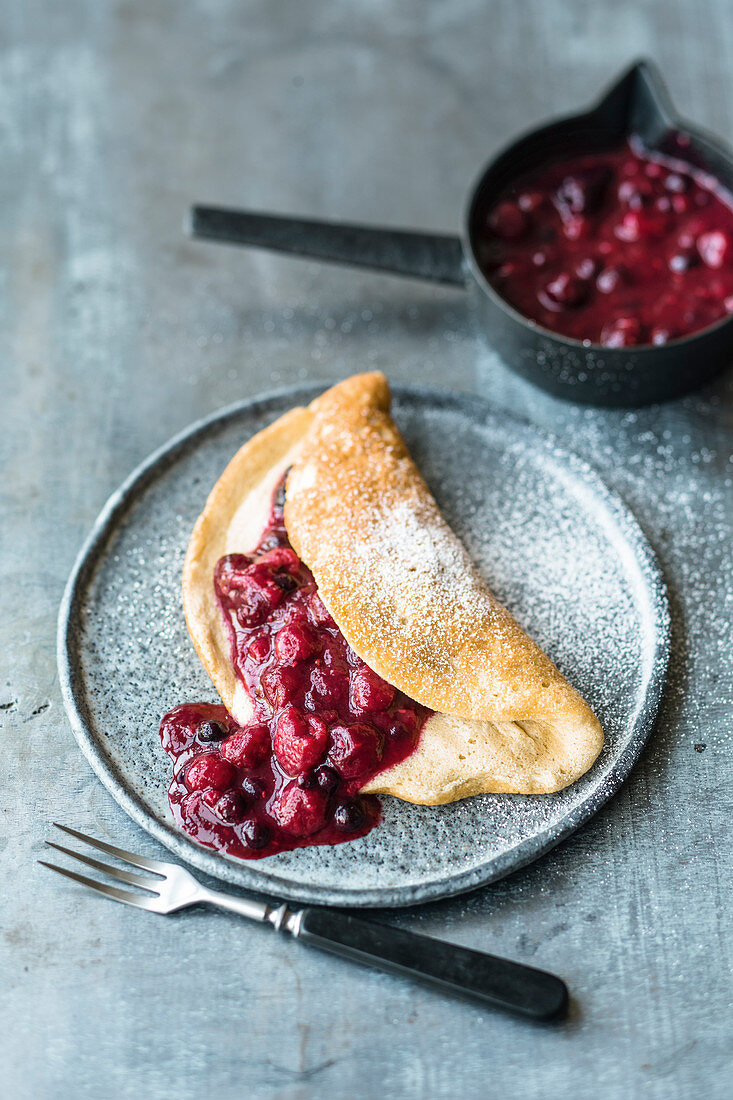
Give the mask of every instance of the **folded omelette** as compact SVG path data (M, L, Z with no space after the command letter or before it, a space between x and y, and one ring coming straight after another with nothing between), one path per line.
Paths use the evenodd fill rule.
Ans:
M227 709L241 726L251 719L254 703L232 664L229 638L216 601L212 580L216 563L226 554L252 552L265 525L274 492L286 472L284 518L289 541L315 579L320 597L350 646L381 678L433 712L424 724L416 749L405 760L376 774L362 789L365 793L387 793L410 802L433 805L487 792L542 794L558 791L586 773L604 744L601 726L589 706L493 595L439 511L390 414L390 390L385 376L375 372L353 376L331 388L307 407L293 409L252 438L238 451L213 489L194 530L187 553L183 579L184 611L193 642Z

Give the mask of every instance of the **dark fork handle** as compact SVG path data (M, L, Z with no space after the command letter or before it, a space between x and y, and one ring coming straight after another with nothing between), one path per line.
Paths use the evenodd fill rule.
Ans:
M316 220L249 211L197 205L191 209L190 232L196 238L256 247L358 267L364 267L465 288L466 278L462 246L459 237L439 234Z
M549 1020L565 1015L568 1003L568 991L564 982L551 974L514 962L378 923L359 919L337 911L305 908L302 912L297 933L298 938L321 949L367 965L402 974L451 992L540 1020Z

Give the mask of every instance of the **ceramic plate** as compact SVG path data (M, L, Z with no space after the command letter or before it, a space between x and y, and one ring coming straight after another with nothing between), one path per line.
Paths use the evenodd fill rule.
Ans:
M257 861L240 861L197 845L174 826L166 800L171 767L157 737L160 716L180 701L215 700L215 694L188 637L181 606L180 580L187 540L208 493L233 453L244 441L293 405L307 402L324 387L308 385L238 404L193 426L146 461L108 502L79 558L69 583L60 613L59 666L66 706L76 736L93 769L127 813L181 859L231 884L306 902L362 906L409 905L461 892L502 877L541 855L589 819L618 788L643 749L657 710L668 657L669 620L665 590L651 549L627 508L586 464L529 426L491 409L476 397L395 387L395 416L416 461L448 519L467 546L494 591L591 704L605 728L606 746L591 771L565 791L549 796L484 795L435 809L383 798L383 823L363 839L330 847L306 848Z

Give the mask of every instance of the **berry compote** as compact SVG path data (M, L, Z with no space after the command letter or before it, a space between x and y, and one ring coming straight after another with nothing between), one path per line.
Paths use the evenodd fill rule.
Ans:
M551 330L585 343L613 347L660 345L705 328L733 312L733 198L713 178L677 159L646 152L634 137L622 147L558 161L526 175L513 184L485 214L477 240L477 258L490 282L505 300L526 317ZM675 139L682 158L688 140L680 133Z
M255 553L227 555L217 563L213 580L217 600L229 633L232 662L253 703L253 717L240 727L224 706L200 703L178 705L163 718L160 729L161 743L175 764L168 798L176 821L198 842L243 858L256 858L308 845L333 844L365 835L380 821L380 800L358 792L375 774L407 757L416 747L423 724L431 712L393 688L366 665L350 647L318 595L314 578L290 545L283 521L284 479L275 492L268 522Z

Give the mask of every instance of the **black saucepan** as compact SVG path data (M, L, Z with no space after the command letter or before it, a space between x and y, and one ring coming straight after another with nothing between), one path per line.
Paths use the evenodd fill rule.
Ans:
M582 343L539 326L513 309L488 282L476 259L480 220L505 187L521 175L558 157L608 148L632 134L639 135L648 149L680 155L676 136L683 132L689 139L684 159L716 176L725 188L733 192L733 155L719 141L677 116L656 67L642 60L627 70L589 111L546 124L513 142L483 169L470 192L465 211L462 237L311 220L197 205L192 210L191 233L198 238L265 248L343 264L370 268L468 289L477 300L477 313L486 336L509 366L546 391L567 399L604 406L637 406L673 398L702 385L733 359L733 317L726 318L709 328L661 346L614 348Z

